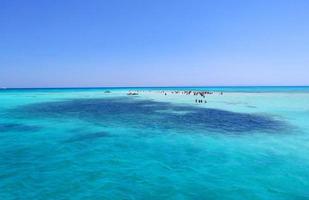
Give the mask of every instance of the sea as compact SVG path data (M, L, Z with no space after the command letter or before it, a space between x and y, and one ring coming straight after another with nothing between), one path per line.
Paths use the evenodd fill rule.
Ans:
M158 199L179 200L304 200L309 199L309 87L179 87L93 88L48 88L26 89L0 89L0 200L66 200L70 199L109 200L154 200ZM210 91L204 96L184 93L181 91ZM129 91L137 95L128 95Z

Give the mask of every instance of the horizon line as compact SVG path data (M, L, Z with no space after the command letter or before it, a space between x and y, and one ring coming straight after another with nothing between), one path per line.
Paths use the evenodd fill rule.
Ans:
M84 86L80 87L76 86L64 87L0 87L0 89L4 90L9 89L7 90L16 89L96 89L113 88L117 89L126 88L198 88L202 87L209 88L223 88L242 87L309 87L309 85L228 85L215 85L213 86Z

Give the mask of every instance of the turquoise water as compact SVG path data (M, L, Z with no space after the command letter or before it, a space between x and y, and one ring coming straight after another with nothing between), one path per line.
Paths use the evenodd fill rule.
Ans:
M144 199L301 199L309 199L309 87L203 87L201 88L107 88L77 89L28 89L0 90L0 199ZM172 94L171 90L182 89L224 91L223 95L216 93L206 96L207 103L195 104L196 96ZM137 96L126 96L127 90L145 90ZM163 89L168 91L166 96L159 92Z

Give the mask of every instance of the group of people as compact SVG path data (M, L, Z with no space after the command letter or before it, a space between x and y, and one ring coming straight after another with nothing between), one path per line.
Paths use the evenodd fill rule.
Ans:
M166 97L169 93L171 94L175 94L190 95L199 96L203 98L204 99L195 99L195 103L199 103L197 104L203 103L207 103L207 100L205 100L207 94L208 95L212 95L213 93L214 92L206 91L190 91L192 90L186 91L177 91L179 90L173 91L167 91L161 90L163 91L157 91L160 92L162 95L163 93ZM139 92L146 92L144 91L130 91L126 94L129 95L138 95ZM223 92L218 93L221 95L223 95Z
M126 94L128 95L134 95L132 96L138 95L138 92L131 92L131 91Z
M206 100L202 101L204 100L200 100L196 99L195 102L196 103L207 103L207 101Z
M205 95L209 94L213 94L213 92L205 91L193 91L189 90L191 91L171 91L171 94L182 94L189 95L194 94L192 95L197 96L199 95L205 98ZM165 91L161 91L161 93L165 93L163 94L167 95L167 92Z
M172 94L176 94L191 95L191 94L195 96L198 96L202 97L203 99L199 99L195 99L195 103L207 103L207 101L206 100L202 100L205 99L206 95L210 95L214 93L213 92L205 91L194 91L188 90L190 91L173 91L169 92ZM162 93L166 96L168 93L165 91L161 91L161 93ZM220 92L221 95L223 95L223 92Z

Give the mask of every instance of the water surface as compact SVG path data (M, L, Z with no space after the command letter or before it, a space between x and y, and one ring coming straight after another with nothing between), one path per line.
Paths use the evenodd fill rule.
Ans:
M247 87L203 88L112 88L72 89L28 89L0 90L0 199L309 199L309 93L308 87ZM176 95L169 92L166 96L158 91L165 90L171 91L176 89L224 91L223 95L216 93L206 96L208 104L195 104L195 96ZM126 96L127 90L144 90L149 92L140 92L138 96Z

